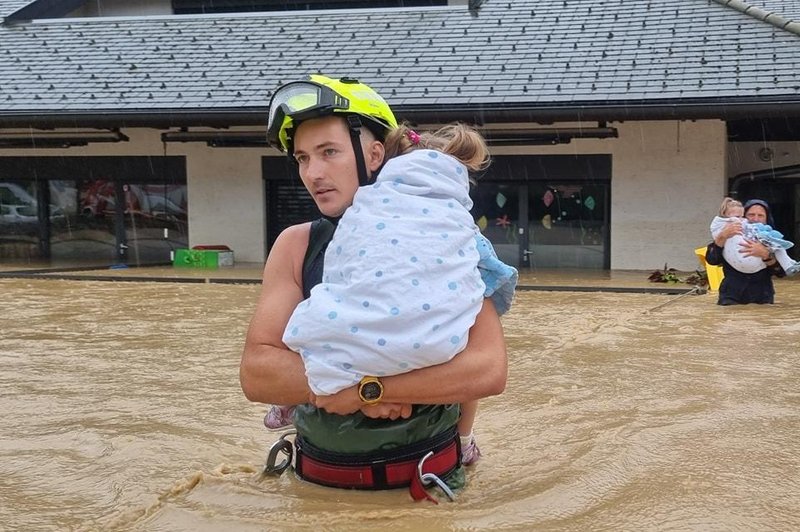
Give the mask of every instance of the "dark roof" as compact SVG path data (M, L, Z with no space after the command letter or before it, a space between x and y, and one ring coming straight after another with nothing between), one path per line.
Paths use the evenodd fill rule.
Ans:
M230 15L48 20L0 26L0 124L101 122L186 124L261 123L271 88L317 70L332 76L353 75L374 86L404 116L493 119L611 119L667 117L689 118L750 116L754 113L800 114L800 35L725 5L725 0L545 0L489 1L474 16L465 6ZM800 2L789 0L784 3L795 10Z

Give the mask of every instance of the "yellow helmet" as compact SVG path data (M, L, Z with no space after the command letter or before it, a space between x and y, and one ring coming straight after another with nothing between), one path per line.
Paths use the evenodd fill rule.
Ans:
M279 87L270 100L267 128L267 139L270 144L291 155L293 148L293 136L295 128L304 120L340 114L344 117L355 115L364 120L359 124L368 127L378 138L383 139L388 130L397 127L397 122L390 108L384 99L368 86L352 78L333 79L322 75L310 75L308 80L290 82Z

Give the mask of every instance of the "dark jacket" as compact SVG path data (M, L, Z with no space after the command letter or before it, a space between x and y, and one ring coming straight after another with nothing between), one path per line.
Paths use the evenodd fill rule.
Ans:
M781 277L785 274L778 264L766 268L755 273L750 274L739 272L723 258L723 249L712 242L708 245L706 253L706 262L711 265L722 266L724 277L720 286L718 304L725 305L755 303L760 304L774 304L774 288L772 280L773 275Z
M755 273L750 274L739 272L723 258L723 249L713 242L707 246L706 259L707 264L722 266L724 278L720 286L718 304L726 305L756 303L757 304L774 304L774 288L772 280L772 276L784 277L785 273L777 263ZM763 207L767 215L767 223L774 228L774 220L771 209L766 201L759 199L751 199L744 204L745 215L752 206L757 205Z

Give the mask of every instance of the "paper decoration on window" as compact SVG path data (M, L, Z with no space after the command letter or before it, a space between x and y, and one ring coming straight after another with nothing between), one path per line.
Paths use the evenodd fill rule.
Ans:
M552 227L552 220L551 215L547 214L542 218L541 222L543 227L547 229L551 229Z
M596 205L594 198L592 196L588 196L584 201L584 205L590 210L594 210L594 209Z
M476 223L481 231L485 230L488 224L488 220L485 216L481 216L477 221Z
M496 219L496 225L501 227L506 228L511 225L511 221L508 217L508 215L504 214L503 216Z
M558 187L558 191L561 197L564 198L573 197L579 194L582 190L582 185L561 185Z
M549 188L544 194L542 199L545 206L548 207L551 205L555 198L553 193Z
M501 208L503 208L507 201L507 199L505 195L500 192L498 192L496 196L496 201L497 205Z

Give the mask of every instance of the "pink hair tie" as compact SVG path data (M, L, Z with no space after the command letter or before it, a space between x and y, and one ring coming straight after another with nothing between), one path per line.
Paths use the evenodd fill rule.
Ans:
M420 141L420 135L416 132L413 130L408 129L407 136L412 144L414 145L418 145Z

